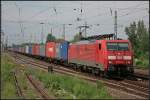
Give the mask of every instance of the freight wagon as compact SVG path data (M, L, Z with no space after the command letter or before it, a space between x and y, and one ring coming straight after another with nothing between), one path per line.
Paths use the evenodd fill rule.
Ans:
M61 56L60 51L60 43L56 43L56 48L55 46L56 50L55 54L56 52L55 57L55 58L60 60Z
M45 53L46 49L45 48L45 44L40 44L39 56L41 57L45 57Z
M53 59L53 61L56 60L54 61L58 63L63 62L67 62L68 58L68 52L69 42L65 41L61 41L57 42L47 42L45 45L45 54L46 58L51 58L51 62Z
M29 54L29 45L26 45L25 48L25 54Z
M64 61L67 61L68 59L68 54L69 42L65 41L61 43L60 46L60 59Z
M32 45L30 43L29 48L29 54L32 55Z
M56 50L55 46L56 48L56 43L54 42L47 42L45 45L45 47L46 51L45 56L49 58L55 58L56 54Z
M32 55L36 56L40 55L39 54L40 47L39 44L34 44L32 47Z

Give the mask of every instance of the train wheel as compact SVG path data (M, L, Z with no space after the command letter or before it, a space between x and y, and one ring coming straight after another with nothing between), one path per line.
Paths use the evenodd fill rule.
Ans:
M104 75L104 72L100 70L99 75L101 77L105 76Z
M131 68L130 69L131 74L134 74L134 70L135 69Z
M94 76L95 74L95 69L93 68L92 67L91 71Z
M81 73L82 71L82 66L80 64L79 69Z
M74 70L78 71L77 70L77 65L74 65Z
M99 76L100 76L101 71L99 70L101 69L96 69L96 75Z
M104 71L104 77L106 78L110 77L108 75L108 71Z

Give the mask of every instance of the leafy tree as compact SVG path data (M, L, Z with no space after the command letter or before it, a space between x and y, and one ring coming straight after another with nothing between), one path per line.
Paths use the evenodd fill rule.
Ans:
M137 46L137 41L136 28L136 23L134 22L130 24L130 27L126 27L125 30L126 34L128 35L128 39L131 41L133 49L134 48Z
M47 37L46 42L55 41L56 40L55 36L51 35L53 34L48 34Z
M75 42L80 41L82 37L82 33L77 33L74 37L72 41L71 39L71 42Z
M139 20L137 24L134 22L130 24L130 26L125 28L125 32L128 36L128 38L131 42L133 49L135 53L135 57L139 58L141 56L146 55L146 53L148 53L149 46L148 44L149 38L148 29L145 27L144 22L142 19L140 22Z
M148 45L149 47L148 43L149 39L149 35L147 29L144 24L143 20L138 22L137 32L139 47L139 49L144 52L148 52Z

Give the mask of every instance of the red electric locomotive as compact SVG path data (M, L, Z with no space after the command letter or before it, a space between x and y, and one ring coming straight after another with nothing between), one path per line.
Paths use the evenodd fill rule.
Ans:
M89 70L95 73L99 72L100 71L104 72L105 75L115 74L120 75L125 75L129 73L133 73L133 54L129 40L108 40L102 39L104 40L95 40L91 41L87 40L86 41L82 41L72 44L70 44L68 55L69 55L68 59L69 63L72 63L80 65L85 65L81 67L83 68L81 69Z

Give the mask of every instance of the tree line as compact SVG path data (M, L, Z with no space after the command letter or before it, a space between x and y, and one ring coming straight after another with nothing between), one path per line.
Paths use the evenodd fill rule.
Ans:
M132 45L132 50L133 48L134 52L136 58L140 58L142 56L148 57L149 47L149 28L145 28L147 27L144 25L144 21L142 20L140 20L136 23L135 21L131 23L130 24L128 27L125 27L125 32L127 36L128 34L128 39L129 39Z

